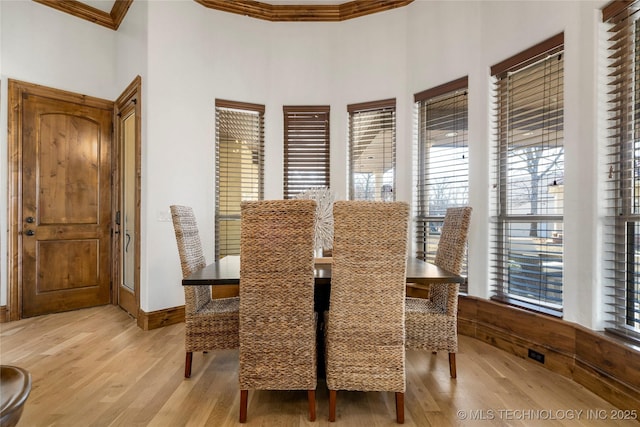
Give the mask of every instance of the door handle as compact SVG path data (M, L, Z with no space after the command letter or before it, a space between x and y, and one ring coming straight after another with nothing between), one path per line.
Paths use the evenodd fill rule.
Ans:
M26 222L29 223L34 223L35 221L34 217L29 216L29 217L26 218Z
M33 230L29 229L30 230L26 230L25 234L28 236L34 236L35 234L35 232Z

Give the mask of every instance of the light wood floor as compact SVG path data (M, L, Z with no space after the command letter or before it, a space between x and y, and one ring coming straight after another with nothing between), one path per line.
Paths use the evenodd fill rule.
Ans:
M19 426L219 426L238 425L237 350L194 354L192 379L184 380L183 323L145 332L139 329L131 318L115 306L100 307L0 324L1 363L22 366L33 374L33 387ZM405 398L407 426L584 426L639 425L632 421L612 421L615 416L625 414L576 383L549 371L535 362L518 358L475 339L461 336L457 359L458 379L449 378L447 355L413 351L407 351L407 390ZM394 397L392 393L370 392L338 392L337 423L328 424L328 394L324 383L319 381L317 392L317 421L311 424L307 418L306 392L255 391L249 393L248 426L395 426Z

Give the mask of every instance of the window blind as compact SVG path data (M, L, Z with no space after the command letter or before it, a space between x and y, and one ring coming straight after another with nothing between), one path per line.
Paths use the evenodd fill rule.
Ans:
M329 106L284 106L284 199L294 198L298 194L310 188L330 186L330 161Z
M418 139L416 173L416 216L415 221L416 257L430 262L434 261L444 217L448 207L468 206L468 169L469 165L468 146L468 78L466 77L423 91L414 95L415 106L418 117ZM465 256L462 274L467 275L467 265ZM467 293L467 283L461 285L460 291Z
M349 116L349 199L354 200L362 200L395 201L395 176L396 100L391 98L386 100L347 105L347 109Z
M264 106L216 99L216 136L215 213L215 256L216 260L228 255L240 255L240 206L242 201L263 199L264 133Z
M495 79L497 143L493 192L491 275L493 286L492 298L556 316L562 316L563 248L563 183L564 173L563 118L564 107L563 96L563 54L564 36L559 34L492 67L491 72Z
M629 2L614 2L603 9L603 20L607 23L608 31L607 59L608 63L607 87L609 114L609 131L606 148L607 174L605 179L606 203L604 279L607 293L605 301L608 315L607 330L636 340L640 339L640 119L640 25L639 1Z

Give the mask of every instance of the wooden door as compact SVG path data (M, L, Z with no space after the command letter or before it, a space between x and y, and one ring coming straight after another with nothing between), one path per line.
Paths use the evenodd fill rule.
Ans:
M86 97L75 98L71 95L50 90L41 91L39 87L25 86L20 100L22 169L20 179L22 187L18 244L21 261L18 275L21 283L22 317L26 317L110 303L111 223L111 172L112 102L88 102Z

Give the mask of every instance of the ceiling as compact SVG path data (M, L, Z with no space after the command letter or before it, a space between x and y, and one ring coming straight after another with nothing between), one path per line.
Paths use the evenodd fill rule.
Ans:
M409 4L414 0L266 0L257 1L247 0L194 0L205 7L269 21L278 22L286 21L329 22L342 21L370 14L405 6ZM111 29L116 31L134 0L33 0L33 1Z

